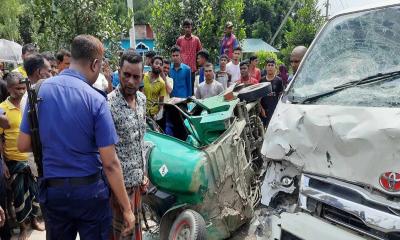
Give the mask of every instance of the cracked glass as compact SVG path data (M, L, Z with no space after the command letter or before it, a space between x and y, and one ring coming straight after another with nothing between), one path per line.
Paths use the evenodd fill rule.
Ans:
M385 73L400 70L400 6L396 6L338 16L330 21L318 37L310 50L296 76L294 82L289 90L289 94L295 98L303 98L331 90L336 86L361 79L381 73ZM393 77L385 81L349 88L340 92L319 99L314 102L320 104L349 105L356 105L378 107L400 107L400 77Z

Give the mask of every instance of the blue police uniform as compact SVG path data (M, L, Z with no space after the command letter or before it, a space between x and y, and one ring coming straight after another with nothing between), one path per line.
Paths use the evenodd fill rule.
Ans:
M104 147L116 144L118 140L111 114L105 97L89 85L83 75L73 69L66 69L61 74L43 82L38 93L41 100L38 105L39 130L43 152L43 179L41 180L39 198L46 214L46 229L49 239L75 239L78 231L81 239L108 239L112 217L109 202L109 189L102 173L102 164L100 160L98 149ZM26 108L20 128L25 134L30 134L30 130L27 112Z

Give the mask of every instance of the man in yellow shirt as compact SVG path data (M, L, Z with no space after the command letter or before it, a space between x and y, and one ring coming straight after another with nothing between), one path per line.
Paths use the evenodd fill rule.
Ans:
M0 132L4 137L4 158L6 165L4 169L5 171L5 175L11 179L11 187L16 214L16 219L20 224L20 235L19 239L27 239L27 223L31 222L33 229L44 231L44 227L38 223L36 217L39 213L39 206L38 201L35 196L37 196L37 183L31 172L27 160L29 156L25 153L21 153L17 148L17 141L20 131L20 126L22 119L20 104L22 97L26 91L26 85L19 82L24 78L20 73L13 72L6 77L7 87L10 95L5 101L0 104L0 108L4 111L9 122L10 128L6 129L0 128Z
M147 114L156 120L160 120L162 117L162 105L159 103L163 103L164 99L167 94L164 80L162 79L160 75L162 71L163 64L163 60L161 56L155 56L152 60L151 64L152 70L149 72L144 74L144 79L143 77L144 85L144 93L146 97L146 106Z
M23 61L24 63L25 61L25 59L30 55L34 53L37 53L38 51L35 45L31 43L27 43L29 44L25 44L22 48L22 53L21 57ZM21 75L22 73L23 78L27 78L27 74L23 66L24 65L22 65L13 70L12 72L19 72Z

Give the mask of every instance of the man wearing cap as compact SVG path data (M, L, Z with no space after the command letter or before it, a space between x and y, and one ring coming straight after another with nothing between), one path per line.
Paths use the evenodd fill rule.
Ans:
M228 21L225 26L225 34L221 40L220 56L221 55L226 54L231 59L233 55L233 50L240 45L238 41L233 33L233 23L229 21Z

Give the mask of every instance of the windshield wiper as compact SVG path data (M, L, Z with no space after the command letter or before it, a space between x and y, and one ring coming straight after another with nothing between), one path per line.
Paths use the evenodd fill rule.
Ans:
M328 96L349 88L361 85L383 81L388 79L392 79L393 77L400 76L400 71L395 71L391 72L385 73L380 73L358 80L352 81L333 87L333 89L320 93L315 94L299 99L298 103L305 104L303 103L311 102L323 97Z

